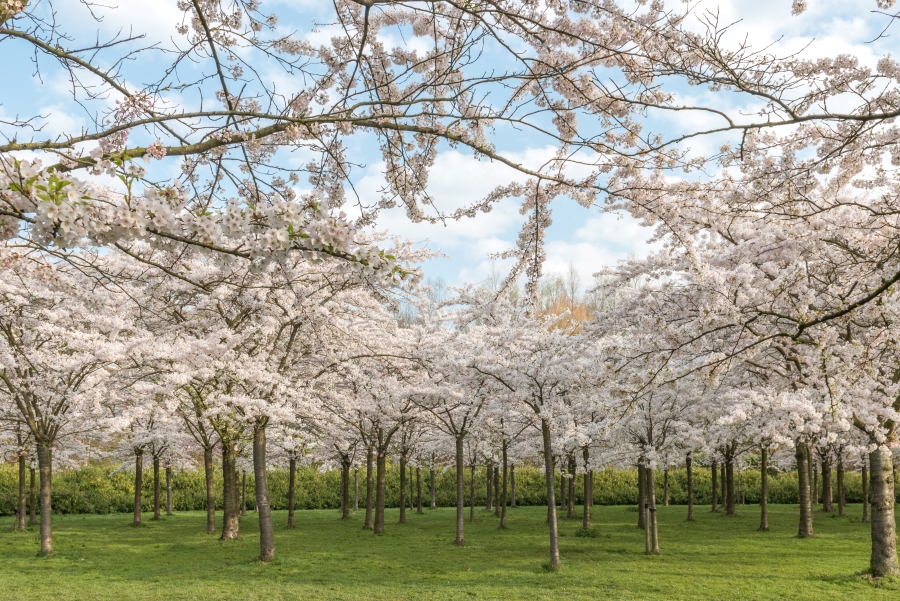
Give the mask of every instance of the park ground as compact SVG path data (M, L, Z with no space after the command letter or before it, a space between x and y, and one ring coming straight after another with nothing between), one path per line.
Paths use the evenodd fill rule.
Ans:
M861 507L852 504L844 517L816 513L816 539L796 539L798 508L794 505L770 506L770 532L758 532L758 506L746 505L734 519L698 506L696 523L685 522L686 507L659 507L661 556L645 557L642 531L637 528L634 507L594 507L595 538L576 537L581 521L560 519L562 570L554 574L543 569L547 559L546 508L535 507L510 508L509 527L499 531L497 518L478 508L475 524L466 523L466 547L453 546L454 509L444 508L409 515L407 524L397 524L398 510L387 510L387 533L378 537L361 529L363 512L356 512L351 520L341 521L336 510L298 511L296 529L286 529L286 512L275 512L277 559L266 566L255 559L258 547L256 516L251 512L241 521L243 540L224 544L204 533L205 513L188 511L134 528L129 514L54 516L56 556L38 558L37 528L18 533L5 530L13 519L0 518L0 597L6 601L131 600L413 600L499 599L622 600L875 600L900 598L900 581L872 582L865 574L869 550L868 525L860 522Z

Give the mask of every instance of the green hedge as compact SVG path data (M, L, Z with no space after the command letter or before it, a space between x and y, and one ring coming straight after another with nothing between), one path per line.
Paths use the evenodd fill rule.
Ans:
M104 466L90 466L75 470L63 470L53 473L53 510L62 513L107 513L132 511L133 495L133 474L125 472L110 473L112 468ZM338 509L340 502L340 473L336 471L320 472L313 468L298 468L295 506L299 509ZM637 503L637 470L606 469L595 472L594 503L600 505L625 505ZM205 483L202 469L173 474L173 503L176 511L199 510L205 508ZM542 469L535 467L521 466L516 468L517 505L543 505L547 501ZM769 477L769 502L774 503L798 503L796 472L774 474ZM12 515L15 511L17 488L17 467L0 464L0 515ZM455 505L455 470L437 469L436 474L437 506L447 507ZM269 472L269 486L273 509L285 509L287 502L288 470L277 469ZM736 476L735 485L738 496L742 493L747 503L758 503L760 473L749 468ZM699 467L694 470L695 503L699 505L711 503L710 469ZM678 469L669 472L670 504L686 504L686 470ZM386 478L386 506L395 508L399 502L399 469L391 465ZM848 472L844 477L848 502L862 502L860 474ZM145 470L142 494L145 511L152 508L152 470ZM476 504L485 505L485 469L476 469ZM430 499L428 470L422 470L423 502L427 507ZM215 477L218 508L222 503L222 474L217 471ZM359 471L360 504L365 501L365 469ZM663 501L663 473L657 471L656 482L659 503ZM252 506L253 478L249 473L247 479L248 506ZM580 475L576 482L576 503L582 500L582 483ZM470 471L466 469L466 502L469 498ZM164 481L161 490L164 504Z

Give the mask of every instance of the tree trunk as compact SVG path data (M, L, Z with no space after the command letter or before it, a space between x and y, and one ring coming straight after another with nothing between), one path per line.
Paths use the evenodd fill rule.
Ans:
M638 527L646 530L646 516L647 512L645 510L648 506L646 487L646 482L645 469L642 464L638 464L637 468L638 482Z
M669 470L667 466L664 470L664 506L669 506Z
M343 484L342 497L342 519L350 519L350 458L342 458L342 480Z
M240 538L239 529L240 512L236 462L236 449L233 442L223 441L222 447L223 467L223 529L219 540L226 541Z
M415 470L416 478L416 514L423 514L422 489L422 485L421 470L419 466L416 466Z
M895 500L893 472L893 460L891 450L882 446L869 453L870 478L871 530L872 550L870 564L871 572L875 577L900 575L898 564L896 541L896 528L894 510Z
M407 492L406 487L406 458L402 453L399 462L399 523L406 523L406 496Z
M647 484L649 505L649 528L651 532L651 552L658 555L660 553L658 539L658 530L656 504L655 489L655 477L653 468L647 467L645 470L647 480Z
M833 512L833 496L832 479L830 458L822 458L822 512Z
M719 466L720 485L719 490L719 501L721 509L727 509L726 506L727 502L726 497L727 496L726 489L726 471L724 463Z
M686 456L685 465L686 463L687 483L687 496L688 510L687 521L695 521L694 514L694 492L693 487L692 464L692 456L690 452Z
M470 468L470 523L474 522L475 518L475 476L476 466L473 464Z
M37 525L36 514L36 489L35 483L36 477L36 470L32 467L29 468L30 474L30 480L29 487L30 485L29 502L29 525Z
M135 450L134 500L133 507L133 525L140 525L142 518L142 506L141 501L143 454L143 450Z
M374 486L373 477L373 467L374 453L373 449L370 445L367 449L366 466L366 505L363 529L373 529L373 490Z
M493 473L493 469L492 462L489 461L486 465L486 504L485 511L491 511L493 507L492 487Z
M816 469L815 460L815 455L811 453L810 465L812 488L811 495L812 493L812 502L813 506L819 503L819 486L818 481L819 475Z
M541 419L543 449L545 468L545 475L547 498L550 546L550 556L549 569L555 571L561 568L558 541L558 530L555 491L555 468L553 458L550 425L546 419Z
M240 514L242 517L246 515L246 505L246 471L242 469L241 484L241 493L240 510Z
M768 514L767 506L768 502L767 498L768 492L767 478L768 476L768 449L764 446L761 450L760 477L761 486L760 493L760 508L761 518L759 530L764 531L769 531Z
M464 437L460 435L455 438L456 497L456 531L454 545L461 546L465 544L464 533L464 507L465 503L464 490ZM469 513L474 511L474 495L472 495L472 506ZM473 477L474 479L474 465L473 468Z
M586 445L583 449L583 459L585 467L585 472L583 482L583 515L582 528L586 530L591 529L592 484L592 478L593 472L589 468L589 450Z
M207 525L207 534L215 534L216 530L215 519L215 495L213 479L213 453L211 448L204 448L204 464L206 491Z
M413 470L412 466L408 466L408 488L410 489L407 496L408 498L409 512L411 513L414 509L414 499L412 491L413 475Z
M173 515L173 499L172 476L172 469L170 465L165 468L166 482L166 515L169 516Z
M160 485L160 459L154 455L153 460L153 520L157 520L161 519Z
M717 474L717 462L713 461L711 465L712 504L711 510L712 514L718 512L718 496L717 485L718 481Z
M435 455L436 454L432 453L432 458L429 470L430 472L430 507L435 510L436 507L436 491L435 472L434 465Z
M52 452L49 444L37 444L37 454L40 478L40 537L40 555L50 555L54 554L52 543Z
M502 470L500 504L501 508L500 513L500 528L505 528L506 526L508 490L508 443L505 439L502 443Z
M515 465L511 463L510 470L510 484L511 492L510 507L516 507L516 493L515 470Z
M560 485L559 494L560 498L559 511L562 512L567 506L567 502L566 498L567 492L567 482L565 477L566 473L565 470L566 468L564 458L560 458L561 467L560 474Z
M26 493L26 457L21 453L18 458L18 509L16 517L15 529L23 531L27 529L26 516L27 512Z
M500 498L499 471L499 466L494 466L494 478L493 482L494 496L494 508L495 516L500 517Z
M357 466L354 470L354 511L358 511L359 507L359 492L358 473L359 469Z
M725 482L726 487L722 490L725 494L725 502L726 516L731 517L736 517L736 505L734 481L734 459L733 454L729 453L726 459L724 468Z
M796 446L796 455L798 474L799 497L800 507L800 519L798 533L798 537L803 538L814 536L813 523L813 509L810 486L809 463L811 460L811 450L807 444L798 442Z
M260 561L269 563L275 556L273 524L267 479L266 420L262 423L257 422L254 426L253 437L253 460L256 506L259 520L260 544Z
M376 489L374 525L374 534L383 534L385 530L385 495L386 463L387 457L385 451L379 449L376 460Z
M862 472L861 476L862 482L862 522L867 524L870 520L869 511L869 478L867 466L867 458L863 455L862 462Z
M845 499L844 472L843 459L840 454L837 459L837 483L838 511L838 515L841 516L845 515Z
M295 528L295 502L296 480L296 458L292 456L289 459L289 478L288 501L288 528Z
M575 482L577 470L574 454L569 456L569 464L567 484L568 491L567 498L567 519L574 519L575 515Z

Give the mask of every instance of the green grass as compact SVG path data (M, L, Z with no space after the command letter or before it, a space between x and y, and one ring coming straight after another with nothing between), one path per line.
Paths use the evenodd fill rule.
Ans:
M397 525L398 510L387 510L387 533L379 538L361 529L362 512L345 522L332 510L298 512L296 530L287 530L285 512L275 513L277 559L267 566L255 560L258 544L255 514L251 513L242 521L243 540L224 544L203 533L204 513L183 513L135 528L126 514L54 516L56 556L39 559L36 528L23 534L5 531L12 518L0 520L0 598L7 600L266 600L448 599L685 600L747 600L896 599L900 593L900 582L873 583L862 575L868 564L868 525L859 522L860 506L849 506L847 518L816 514L817 539L796 539L797 506L771 506L770 532L757 532L758 506L739 507L739 517L730 519L698 506L696 523L685 522L685 507L659 507L661 556L643 556L643 532L635 527L637 512L627 507L597 507L594 512L597 537L576 537L581 520L560 520L563 571L549 574L541 567L547 560L546 509L534 507L510 509L509 529L499 531L496 518L479 508L475 524L466 524L467 547L452 546L454 509L426 510L425 515L410 514L408 524Z

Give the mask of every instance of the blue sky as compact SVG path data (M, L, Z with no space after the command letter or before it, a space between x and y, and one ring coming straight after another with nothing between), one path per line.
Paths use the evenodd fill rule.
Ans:
M733 27L732 42L746 35L757 47L773 42L781 51L798 50L810 42L805 57L832 56L841 53L854 54L870 66L893 49L899 49L900 26L888 31L893 35L870 44L887 22L883 16L875 14L875 0L809 0L809 11L798 17L791 17L791 0L738 0L700 3L695 10L718 11L722 22L741 21ZM442 277L452 285L480 281L489 276L491 265L488 254L511 248L524 217L519 214L515 199L501 201L493 211L470 220L437 225L411 224L399 210L385 214L379 228L419 241L429 240L429 246L449 256L432 260L423 266L427 277ZM553 203L553 225L548 233L546 272L563 270L572 262L586 282L592 273L633 253L647 253L646 240L652 233L627 215L605 214L596 209L585 209L565 198ZM28 47L22 42L6 42L0 48L6 82L17 81L16 86L0 93L0 119L37 110L45 116L44 133L76 133L90 122L77 109L51 61L42 58L43 82L34 77ZM169 40L182 17L173 0L113 0L108 8L97 5L94 10L104 18L99 25L85 18L79 3L68 1L55 3L59 20L67 29L89 35L98 28L104 36L133 26L135 32L146 33L149 40ZM451 210L479 197L497 185L508 181L516 175L502 165L476 160L468 153L447 149L440 157L431 177L432 195L442 209ZM281 26L294 29L321 43L328 41L328 28L311 31L313 21L326 22L332 18L330 3L308 0L263 0L262 11L279 13ZM538 165L553 153L539 141L508 130L499 132L495 141L499 150L527 165ZM357 173L355 185L363 196L377 194L381 180L380 156L360 137L350 146L354 159L366 167ZM724 109L735 109L735 99L724 95L714 96L700 88L680 88L681 96ZM704 124L701 117L679 114L666 121L650 121L652 129L674 132ZM161 68L163 58L127 66L128 81L142 81L140 69ZM723 139L692 142L696 151L717 147ZM179 169L173 160L163 167L174 177ZM752 105L742 108L752 113Z

